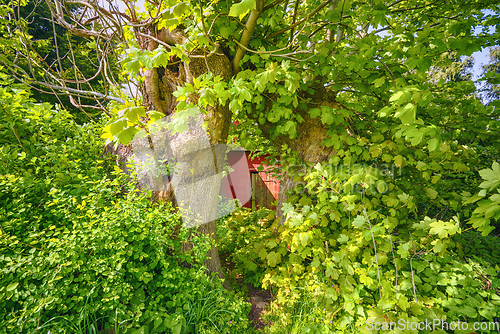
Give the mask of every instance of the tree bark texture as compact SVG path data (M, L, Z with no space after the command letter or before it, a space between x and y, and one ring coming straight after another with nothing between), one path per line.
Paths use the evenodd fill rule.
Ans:
M225 146L220 144L226 144L232 115L227 104L223 105L217 103L201 113L201 119L193 121L207 124L208 133L202 134L200 130L205 131L203 127L190 124L189 130L169 137L171 153L177 160L177 172L181 174L165 183L162 190L155 193L156 199L170 201L182 208L183 203L179 203L178 197L194 199L190 202L196 204L195 212L206 217L216 217L220 182L220 177L215 177L213 171L219 174L222 170L222 164L225 160ZM145 73L145 79L141 88L145 110L155 110L161 112L167 116L173 115L178 102L173 94L179 86L184 86L188 83L192 84L194 78L209 72L227 81L233 75L231 63L227 56L218 49L212 52L202 49L197 49L189 54L189 62L181 62L177 59L173 59L172 63L164 67L153 68ZM165 29L158 31L153 27L149 27L146 33L169 45L183 44L186 39L182 32L175 31L171 32ZM221 267L217 248L213 247L209 253L210 260L206 264L208 271L221 273ZM199 233L207 234L215 241L216 235L216 223L215 218L197 227ZM155 50L160 45L157 41L146 38L140 38L142 48L151 51ZM186 250L194 245L184 245ZM187 215L191 220L196 219Z
M322 144L327 139L331 137L332 133L332 127L322 122L321 117L311 118L309 111L313 108L319 108L323 106L339 109L341 106L337 103L335 94L321 86L315 85L313 94L300 92L302 99L310 101L307 109L295 108L294 112L302 117L303 121L297 123L297 134L295 138L291 138L286 135L281 135L275 138L271 137L269 129L274 125L268 122L258 125L267 138L275 143L279 153L282 153L282 144L293 150L296 154L298 162L296 166L292 166L282 163L282 174L280 180L280 185L277 209L277 217L283 223L285 219L282 209L282 205L288 200L288 192L294 189L298 184L304 182L301 175L308 166L313 166L318 163L326 162L337 153L333 147L328 147ZM345 122L336 125L336 130L337 134L344 133L351 135L353 134L349 119L345 119ZM274 101L273 97L266 99L266 107L270 109Z

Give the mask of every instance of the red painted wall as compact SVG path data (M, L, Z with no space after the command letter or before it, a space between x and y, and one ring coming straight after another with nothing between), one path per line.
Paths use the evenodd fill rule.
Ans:
M249 159L249 152L243 151L230 151L227 155L227 163L232 167L233 171L227 176L223 178L220 191L220 195L229 198L236 198L240 200L241 204L245 207L252 208L252 201L261 203L265 202L264 206L271 209L275 209L270 202L278 199L279 189L279 180L273 178L269 171L270 167L266 164L265 157ZM252 186L257 187L261 187L266 193L266 199L256 198L252 199ZM262 182L263 184L256 184L252 185L252 173L257 173L259 177L254 177L254 182ZM264 167L262 171L257 170L260 166ZM260 190L259 195L253 196L263 196Z

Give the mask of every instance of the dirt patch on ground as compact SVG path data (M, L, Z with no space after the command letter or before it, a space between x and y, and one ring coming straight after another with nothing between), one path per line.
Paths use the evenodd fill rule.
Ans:
M226 278L232 290L237 290L245 292L246 296L245 300L251 304L251 309L249 314L249 318L255 328L258 329L264 328L266 324L262 319L262 313L268 308L270 303L274 299L270 291L257 288L250 284L245 283L244 277L242 275L234 273L234 264L228 258L226 254L221 254L221 263L226 272Z
M250 285L249 287L249 291L247 295L249 299L248 301L252 304L251 310L249 316L249 318L252 322L255 328L259 329L265 327L266 325L261 317L263 311L267 309L272 299L272 296L270 292L262 289L257 289Z

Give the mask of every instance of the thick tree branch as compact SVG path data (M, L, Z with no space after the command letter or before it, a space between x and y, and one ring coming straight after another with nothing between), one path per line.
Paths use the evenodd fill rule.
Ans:
M245 25L243 33L241 38L239 44L245 47L248 46L252 36L257 24L257 20L263 10L264 0L256 0L256 9L251 11L250 15ZM233 72L236 75L240 70L239 63L244 56L246 52L246 50L240 46L237 51L235 56L232 62Z
M97 38L101 37L103 35L102 33L89 30L76 28L76 26L70 24L64 19L64 15L62 9L61 3L57 0L54 1L56 9L55 11L50 1L51 0L45 0L51 12L52 17L57 21L57 23L69 31L74 35L79 37L90 38L90 37Z

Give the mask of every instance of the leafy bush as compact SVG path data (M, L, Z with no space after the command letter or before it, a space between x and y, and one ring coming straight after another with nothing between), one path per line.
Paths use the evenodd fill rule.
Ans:
M274 217L274 212L264 208L253 212L247 208L242 207L221 222L218 227L219 250L223 253L229 254L229 258L235 265L234 274L243 274L245 281L257 287L262 285L262 280L266 266L265 260L260 259L259 252L265 245L265 241L271 237L273 233L268 228Z
M491 169L488 168L478 171L484 181L478 186L482 189L477 195L471 196L467 199L466 203L473 203L477 202L477 208L473 211L470 223L480 231L483 235L486 235L495 229L495 225L491 225L492 218L496 223L500 218L500 163L494 161ZM496 227L500 230L500 224L497 223ZM470 195L470 193L466 193L466 195Z
M405 183L396 183L390 175L384 175L371 167L359 168L356 174L331 169L319 164L306 175L305 189L292 196L284 207L286 220L282 225L278 220L257 225L252 219L244 219L236 226L232 251L243 256L234 257L245 270L251 272L257 263L265 268L263 287L271 286L279 289L268 319L276 325L269 331L282 333L299 332L323 333L344 331L357 333L369 331L367 320L382 323L401 320L415 322L436 319L451 321L493 321L500 310L500 296L497 292L500 286L498 278L499 266L476 258L464 258L456 251L463 224L456 218L446 221L416 216L416 197L405 192ZM488 251L498 258L498 247L492 247ZM234 214L232 219L237 221L238 214ZM414 185L407 188L420 189ZM482 226L487 227L487 222L482 222Z
M493 266L500 265L500 252L498 251L500 248L500 237L492 235L483 236L479 231L470 230L458 235L453 239L457 242L457 247L456 252L460 257L465 258L477 259L482 262L489 263ZM496 285L500 285L499 281Z
M207 276L202 264L211 245L206 238L194 234L192 230L179 229L180 220L178 214L169 205L153 203L132 186L130 181L103 155L99 124L79 126L65 110L53 110L49 104L34 104L25 91L0 86L0 233L0 333L31 333L36 332L69 333L116 328L121 332L149 333L235 333L246 332L249 325L247 317L248 305L236 296L222 289L219 280ZM195 244L189 252L181 252L181 246L188 240Z

